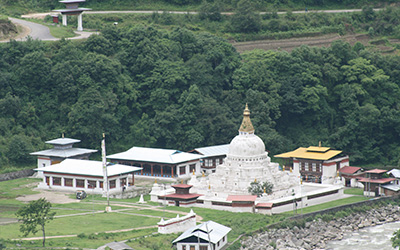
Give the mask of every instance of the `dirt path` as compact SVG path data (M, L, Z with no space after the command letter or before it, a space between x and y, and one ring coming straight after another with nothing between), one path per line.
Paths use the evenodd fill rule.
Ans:
M15 198L20 201L27 202L40 199L41 198L46 198L49 202L59 204L71 203L76 202L80 202L80 200L69 198L69 194L61 192L52 191L48 191L40 189L35 189L33 190L38 191L41 193L23 196Z

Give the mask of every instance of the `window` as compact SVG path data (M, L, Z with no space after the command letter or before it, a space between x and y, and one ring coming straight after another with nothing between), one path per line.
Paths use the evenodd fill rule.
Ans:
M312 171L315 172L316 172L316 163L312 163Z
M303 163L305 164L305 171L309 171L309 169L308 162Z
M200 246L200 250L208 250L208 246Z
M84 186L85 180L83 179L76 179L76 187L84 188Z
M65 178L64 180L65 184L63 185L71 187L73 186L73 179L69 178Z
M195 246L194 245L190 245L190 250L195 250Z
M61 186L61 178L59 177L53 177L53 185L60 186Z
M88 182L88 188L92 189L96 188L96 181L90 180Z
M182 245L182 250L186 250L186 245Z
M190 167L190 173L194 173L192 172L195 171L196 164L195 166L195 164L191 164Z
M181 175L187 174L186 173L186 166L183 166L179 167L180 176Z
M116 188L116 180L111 180L113 181L109 181L109 185L110 187L109 188L111 189Z
M99 184L100 188L103 188L103 181L99 181Z

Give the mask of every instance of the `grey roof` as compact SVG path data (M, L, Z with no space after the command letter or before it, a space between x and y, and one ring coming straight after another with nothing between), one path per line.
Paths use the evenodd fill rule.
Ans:
M387 172L387 173L391 174L396 178L400 178L400 170L398 169L393 169Z
M47 141L46 142L46 143L54 145L66 145L76 143L78 143L82 140L67 138L57 138L59 139L55 139Z
M61 174L68 174L77 175L103 177L103 165L102 161L85 160L75 159L66 159L60 163L40 168L33 169L36 171L42 171ZM133 172L141 170L143 168L117 164L107 164L107 175L110 176L120 175Z
M396 192L400 190L400 185L396 184L385 184L387 185L382 185L382 188L388 189Z
M194 150L203 155L207 157L215 156L226 155L229 153L229 145L231 144L225 144L221 145L211 146L206 147L196 148Z
M196 237L200 238L208 242L210 241L211 243L215 244L218 242L231 231L231 228L225 226L220 224L213 221L208 221L206 222L198 225L187 230L176 239L173 241L173 245L174 244L185 239L193 236ZM196 240L195 244L198 241Z
M152 148L138 147L132 147L132 148L124 152L111 155L107 156L108 159L113 159L126 160L148 162L153 162L171 164L175 164L190 161L197 160L204 157L195 154L183 152L177 150L169 149Z
M98 151L98 150L79 148L67 148L65 149L50 149L36 152L30 153L30 155L41 156L55 157L66 158L82 155L87 154L93 153Z

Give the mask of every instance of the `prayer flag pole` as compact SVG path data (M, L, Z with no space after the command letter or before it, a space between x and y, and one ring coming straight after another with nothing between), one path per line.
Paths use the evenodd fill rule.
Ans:
M105 139L105 135L103 132L103 139L101 143L102 152L102 156L103 174L103 195L105 191L106 192L107 202L106 212L111 212L111 209L109 201L109 191L108 178L107 167L106 156Z

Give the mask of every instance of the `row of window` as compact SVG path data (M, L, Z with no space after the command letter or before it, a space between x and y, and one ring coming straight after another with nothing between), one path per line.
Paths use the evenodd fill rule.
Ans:
M223 163L223 158L219 158L217 159L204 159L204 161L203 166L206 167L212 167L220 165Z
M76 187L81 188L85 188L85 179L75 179L75 188ZM92 189L96 188L97 186L97 181L93 180L87 180L87 188ZM74 179L70 178L64 178L64 186L69 187L73 187L73 181ZM55 186L61 186L61 177L53 177L52 180L52 185ZM116 188L116 180L110 180L109 183L109 188L111 189ZM121 186L122 186L126 185L126 181L125 179L121 179ZM103 181L99 181L99 188L103 188ZM46 177L46 181L49 186L50 183L50 177Z
M301 171L306 171L306 172L310 171L315 172L321 172L322 163L321 165L321 163L317 163L313 162L314 163L305 162L301 162L299 163Z

